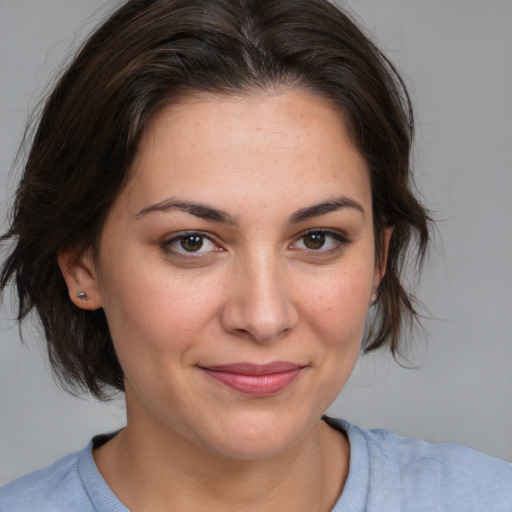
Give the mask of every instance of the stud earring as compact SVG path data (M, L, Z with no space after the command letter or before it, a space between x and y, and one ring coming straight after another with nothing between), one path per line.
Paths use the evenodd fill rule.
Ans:
M83 291L79 291L76 296L80 299L83 300L88 300L87 294Z

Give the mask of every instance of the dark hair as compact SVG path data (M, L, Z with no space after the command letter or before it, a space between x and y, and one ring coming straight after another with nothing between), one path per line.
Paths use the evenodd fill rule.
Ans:
M123 390L123 373L116 356L103 310L86 311L76 307L69 299L68 291L57 262L57 251L64 247L94 250L109 210L128 179L140 138L157 111L187 94L198 92L237 95L278 88L301 88L328 100L344 118L352 140L369 165L372 186L376 255L382 260L384 227L393 226L385 275L380 284L373 317L365 344L366 352L387 345L395 356L403 328L417 316L414 298L402 286L405 257L413 237L419 268L429 240L429 215L415 197L410 169L413 116L407 92L395 68L348 16L326 0L128 0L91 35L54 88L44 106L15 199L11 227L0 239L16 241L2 268L0 287L2 291L13 278L18 292L19 322L35 307L45 332L51 365L57 376L71 389L88 390L100 399L108 396L108 388Z

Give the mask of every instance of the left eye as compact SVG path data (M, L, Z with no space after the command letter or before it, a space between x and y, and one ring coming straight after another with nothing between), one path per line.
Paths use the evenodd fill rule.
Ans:
M164 249L179 253L202 253L215 251L217 248L213 241L203 234L193 232L195 233L184 233L176 236L168 240L164 243Z
M303 235L293 244L294 248L310 251L327 252L338 248L348 241L340 234L322 231L312 231Z

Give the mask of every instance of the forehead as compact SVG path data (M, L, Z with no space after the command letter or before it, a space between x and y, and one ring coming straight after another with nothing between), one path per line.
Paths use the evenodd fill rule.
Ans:
M140 202L156 201L159 195L194 195L196 200L209 200L213 197L224 197L228 192L237 198L265 202L278 191L288 196L309 194L312 202L319 196L325 196L330 187L337 186L343 194L352 191L369 199L370 185L367 165L348 135L342 115L326 101L305 91L282 91L273 93L244 96L223 96L201 95L189 97L160 111L152 121L142 138L133 168L133 176L128 187L131 197Z

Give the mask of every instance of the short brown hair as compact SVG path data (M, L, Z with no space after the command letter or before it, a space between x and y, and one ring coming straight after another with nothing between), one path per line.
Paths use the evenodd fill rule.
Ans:
M353 142L368 163L372 185L376 256L383 259L383 229L393 226L385 274L380 286L364 350L369 351L387 345L395 355L404 326L416 317L414 297L402 285L405 256L412 245L420 268L429 238L429 218L414 189L410 167L413 116L408 94L395 68L347 14L326 0L130 0L113 13L87 40L46 100L16 195L11 226L1 239L15 242L3 266L0 281L2 291L13 278L18 294L18 321L22 321L33 308L37 311L45 332L50 360L55 373L72 389L87 390L99 398L107 397L109 389L123 390L123 372L117 360L104 312L79 310L71 301L57 262L57 251L62 248L95 249L106 217L127 180L141 136L156 112L188 93L241 94L278 87L305 89L327 100L344 118Z

